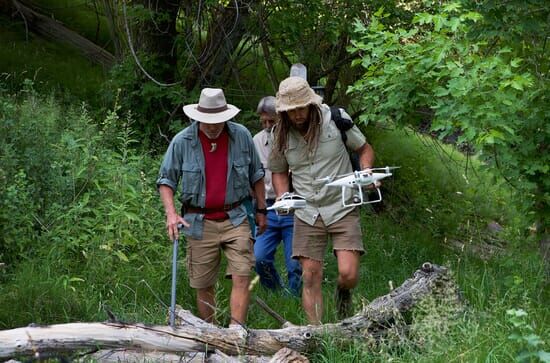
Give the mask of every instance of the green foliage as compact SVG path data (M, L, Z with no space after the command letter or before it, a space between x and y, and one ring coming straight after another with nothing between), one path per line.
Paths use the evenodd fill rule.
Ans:
M400 166L394 173L392 177L385 180L382 186L385 210L399 226L417 226L434 238L444 241L458 240L468 244L471 237L477 244L489 238L486 232L486 225L493 221L503 225L520 224L526 221L519 219L512 206L517 202L516 197L502 181L494 178L488 173L479 171L480 163L474 158L466 157L449 145L443 145L427 136L419 135L408 129L384 130L372 127L366 127L366 134L377 155L377 164Z
M510 309L505 312L509 318L509 321L513 328L513 333L508 338L520 346L521 350L516 357L516 361L521 362L526 362L531 361L536 358L540 361L545 363L550 362L550 353L541 349L545 344L539 335L535 334L532 326L526 321L528 317L528 313L522 309Z
M0 159L3 165L0 180L0 189L2 209L0 217L8 227L2 230L2 238L5 242L0 247L0 257L5 259L8 263L17 256L16 251L29 253L35 249L36 235L33 230L47 230L51 208L68 203L75 198L85 177L86 169L70 170L71 176L67 169L61 167L63 163L72 163L82 158L85 154L76 154L72 160L67 159L77 133L82 140L89 140L93 138L93 130L88 123L87 114L85 108L75 108L65 113L52 98L43 100L36 94L31 81L27 81L22 92L25 96L20 99L2 95L0 102L0 145Z
M441 138L460 131L458 142L474 146L483 162L503 175L523 197L524 209L536 212L539 221L546 221L550 199L550 182L546 176L550 162L550 157L546 150L550 136L550 128L547 121L549 88L546 79L538 77L530 67L524 65L524 60L505 44L496 47L483 37L471 38L470 33L476 24L484 21L481 14L464 8L458 3L450 2L443 6L435 6L432 12L417 13L408 28L386 28L381 21L385 14L381 11L375 14L368 26L356 21L356 35L350 50L359 56L354 63L366 69L363 78L348 89L361 98L367 112L360 117L363 122L375 121L394 122L399 125L417 125L427 119L431 122L431 131L437 131Z
M169 293L168 280L169 245L164 234L162 210L154 183L159 162L146 154L138 154L129 146L134 143L131 118L120 119L115 112L110 113L99 130L84 107L63 108L51 98L43 99L30 88L20 96L0 95L2 135L0 193L0 221L5 228L1 228L0 260L7 265L7 275L1 277L13 280L1 293L3 306L17 306L28 313L16 316L4 309L0 315L0 325L5 327L49 320L58 321L89 319L104 319L102 305L117 303L121 298L125 306L132 303L127 296L131 294L158 305L157 293L150 286L167 285L161 290ZM139 308L135 299L133 303L140 316L148 311ZM20 286L16 293L10 286ZM84 305L80 304L81 299L89 302Z
M133 59L128 58L122 62L112 67L109 80L103 86L103 102L109 108L114 106L114 112L125 113L131 112L135 121L133 127L136 133L136 138L140 140L140 147L151 150L164 148L167 144L165 139L161 138L161 134L165 134L169 137L182 129L183 125L183 120L187 121L181 109L182 105L197 101L198 95L187 95L183 89L175 86L165 87L158 85L148 79L138 68ZM140 62L148 69L153 69L159 66L158 62L144 55L140 55Z
M169 300L171 247L165 235L163 210L154 186L160 158L138 152L134 118L116 106L102 119L94 121L84 106L63 106L50 97L40 97L30 85L19 95L0 95L2 139L0 198L1 239L17 245L0 244L7 268L0 273L0 329L24 326L30 323L48 324L77 321L104 321L107 308L119 319L166 325L166 305ZM500 184L490 182L483 173L463 176L466 159L451 148L440 148L428 138L412 136L407 130L384 130L367 128L367 133L383 165L403 165L384 185L385 212L376 214L368 209L361 210L366 254L362 257L359 286L354 291L353 303L356 310L401 283L426 260L449 266L468 303L466 312L458 311L454 305L428 300L410 316L403 317L380 344L368 339L346 345L337 337L327 337L320 349L309 357L313 362L394 361L447 362L449 357L457 357L458 361L512 361L523 349L530 353L547 351L546 345L529 346L536 341L531 334L546 342L548 338L548 312L544 305L544 272L539 261L527 249L534 241L524 241L524 220L511 206L510 197ZM509 252L484 262L472 256L469 245L488 243L485 227L489 220L497 220L506 228L498 240L509 239ZM272 293L257 286L253 291L292 323L307 324L300 299ZM327 250L324 273L325 322L337 321L333 294L336 284L337 269L334 255ZM187 282L184 252L181 248L177 303L195 312L195 301ZM216 290L219 307L217 317L220 324L228 324L228 304L231 282L220 278ZM252 302L247 323L252 328L278 328L277 324ZM529 313L525 326L514 328L506 311L515 308ZM49 199L36 214L40 223L29 212L40 192ZM442 242L453 237L469 243L464 250L454 250ZM41 162L48 164L38 179L27 165L39 167ZM40 136L30 140L29 130L40 129ZM279 268L285 268L280 250L276 259ZM403 323L408 323L409 335L403 332ZM516 332L521 340L508 339ZM478 162L467 160L477 170ZM32 116L39 115L41 124Z

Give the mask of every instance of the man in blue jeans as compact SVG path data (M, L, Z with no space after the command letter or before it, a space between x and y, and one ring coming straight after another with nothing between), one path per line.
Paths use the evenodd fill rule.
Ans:
M284 288L284 284L274 264L276 250L281 241L283 242L286 268L288 276L288 289L291 294L299 296L301 292L301 278L302 272L299 260L292 259L293 213L277 215L274 210L269 210L267 216L267 228L265 232L257 237L254 247L254 252L256 260L256 271L259 275L261 284L266 288L273 290ZM275 203L275 194L271 181L271 171L267 168L267 164L271 150L271 129L278 119L275 107L275 97L269 96L261 99L257 108L257 113L260 117L263 129L253 137L255 146L265 170L265 191L267 208Z

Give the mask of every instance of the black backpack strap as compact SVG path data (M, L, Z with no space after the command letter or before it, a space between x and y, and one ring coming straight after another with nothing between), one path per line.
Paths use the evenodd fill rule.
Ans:
M350 129L354 126L353 121L349 119L343 117L340 108L335 106L330 107L331 114L331 118L335 123L341 134L341 138L344 145L346 147L347 138L346 131ZM354 152L350 152L350 159L352 166L353 170L361 170L358 155Z
M341 137L344 144L345 145L347 141L347 138L346 131L352 128L353 124L352 120L343 117L340 108L336 106L331 106L330 109L331 114L331 118L335 123L341 133Z

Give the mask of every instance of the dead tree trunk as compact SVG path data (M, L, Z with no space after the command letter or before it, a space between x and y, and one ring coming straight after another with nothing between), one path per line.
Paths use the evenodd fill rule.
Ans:
M51 18L41 14L19 1L15 0L0 0L0 9L4 12L9 12L22 18L25 23L26 28L40 35L54 40L63 42L78 49L84 56L94 62L102 65L108 68L115 62L115 58L111 53L75 32L67 28L59 22Z
M116 322L94 323L74 323L35 327L27 327L0 331L0 360L25 355L36 355L101 347L110 349L123 348L139 351L148 351L181 354L185 352L217 352L231 356L272 356L284 347L302 353L308 353L315 350L325 336L340 336L344 339L357 339L364 340L366 336L376 337L392 323L400 313L410 310L417 302L425 297L436 294L441 285L448 286L449 279L445 268L426 263L399 287L388 294L377 298L355 315L340 322L315 326L291 326L281 329L225 329L205 322L186 311L179 311L179 321L175 330L168 326L151 326Z

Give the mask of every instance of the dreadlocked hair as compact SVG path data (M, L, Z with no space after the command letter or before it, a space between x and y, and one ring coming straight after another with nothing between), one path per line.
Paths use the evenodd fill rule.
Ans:
M285 111L280 113L280 119L273 131L274 133L274 144L273 151L277 154L282 155L288 146L288 134L292 126L288 113ZM315 150L318 144L321 125L321 111L318 105L310 104L309 107L309 126L304 138L308 146L308 150L311 151Z

